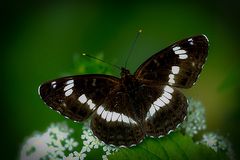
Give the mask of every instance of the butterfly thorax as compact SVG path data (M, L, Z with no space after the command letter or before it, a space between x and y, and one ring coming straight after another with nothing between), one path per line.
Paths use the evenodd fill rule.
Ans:
M140 88L141 89L139 80L133 75L130 72L130 71L124 68L121 68L121 72L120 87L118 93L120 96L121 97L128 97L128 99L123 98L121 99L125 100L127 105L124 105L125 103L122 104L120 108L127 107L128 113L129 114L128 116L132 117L132 118L140 123L143 119L144 114L139 113L142 111L142 106L137 99ZM116 99L115 103L117 101Z
M131 74L129 70L125 68L121 67L121 77L122 79L127 76L130 76Z
M124 89L125 90L129 93L131 94L138 86L138 82L134 75L131 75L130 71L124 68L121 68L121 77L120 82L121 80L121 85Z

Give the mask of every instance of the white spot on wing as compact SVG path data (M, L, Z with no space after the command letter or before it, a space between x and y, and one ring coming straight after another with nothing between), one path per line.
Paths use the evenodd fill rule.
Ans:
M188 57L186 53L187 53L187 51L182 49L179 47L174 47L173 50L175 54L179 55L179 59L186 59ZM191 42L190 43L192 42L191 39L187 40ZM176 72L176 74L177 74L177 73Z
M69 80L65 83L68 84L74 83L74 80Z
M180 69L180 67L178 66L172 66L172 73L174 74L178 74Z
M56 88L56 81L53 81L51 84L52 88Z
M163 96L170 100L171 98L172 100L172 95L167 92L164 91Z
M173 132L173 130L169 130L167 134L171 134L169 133Z
M42 86L41 84L38 88L38 94L41 95L40 92L41 86Z
M117 120L119 118L120 114L115 112L113 112L112 116L112 120L113 122Z
M87 102L87 103L92 111L93 110L95 109L95 104L93 103L91 99L90 98Z
M69 117L65 116L63 116L67 119L69 119Z
M174 84L175 82L175 80L173 79L169 79L168 83L169 81L169 84Z
M70 96L72 94L73 90L71 89L69 89L69 90L65 92L65 96Z
M86 98L85 94L83 94L78 98L79 102L83 104L87 102L87 98Z
M169 78L168 82L172 84L175 83L174 76L173 74L169 74Z
M169 77L170 79L174 79L174 75L172 74L170 74Z
M128 117L122 114L121 113L123 121L123 122L128 123L130 123Z
M131 118L129 118L130 123L133 124L138 124Z
M122 122L122 116L121 113L118 119L119 122Z
M150 116L153 116L154 115L156 111L153 105L152 104L149 110Z
M108 113L109 112L104 110L101 115L102 118L105 119L106 119Z
M100 115L101 115L104 109L102 106L99 106L97 110L97 114Z
M186 54L181 54L183 55L179 55L179 59L187 59L188 57L188 55Z
M179 50L180 48L181 47L177 46L173 48L173 51Z
M206 39L208 43L209 41L209 40L207 36L203 34L202 34Z
M64 87L64 91L66 91L72 88L74 85L72 82L71 84L69 84Z
M108 122L111 121L113 112L111 112L109 111L107 115L106 121Z
M148 120L150 118L150 114L148 110L145 120Z
M159 106L153 104L154 107L157 112L160 108Z
M164 88L164 91L171 93L173 93L174 90L172 90L174 89L169 86L167 84Z
M169 87L171 86L166 85L164 88L163 94L162 94L160 98L159 98L155 101L153 103L149 109L149 112L148 110L147 115L145 119L146 120L153 116L155 113L156 115L156 112L167 104L169 104L171 99L172 99L172 94L170 94L174 92L173 88ZM174 78L174 75L172 75L168 76L172 79Z
M165 98L167 97L162 96L162 97L159 98L166 104L169 104L170 103L169 99Z
M158 106L161 107L165 106L165 104L158 98L153 104Z
M177 50L176 49L175 54L183 54L187 53L186 50Z
M159 109L165 105L160 99L156 99L158 100L153 103L155 104L152 104L149 110L145 119L146 120L153 116L154 116L154 115ZM155 105L156 102L160 104L159 107L156 103Z
M108 122L112 121L113 122L117 121L119 122L123 122L128 124L132 123L130 124L137 124L133 119L123 114L115 112L113 112L105 110L104 109L102 106L98 106L100 107L97 110L97 114L101 116L101 118L106 120Z

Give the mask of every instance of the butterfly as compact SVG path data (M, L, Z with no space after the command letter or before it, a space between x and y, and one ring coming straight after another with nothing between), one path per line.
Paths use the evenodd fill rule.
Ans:
M43 101L51 108L65 116L75 121L81 122L91 117L91 129L96 137L107 144L111 144L117 146L133 146L141 142L146 136L155 137L160 137L166 135L175 129L186 117L188 104L186 97L176 88L190 88L196 81L202 69L208 54L208 38L204 35L199 35L184 39L173 44L153 55L138 67L133 75L125 68L121 67L121 77L119 78L110 75L100 74L89 74L65 77L49 81L39 86L39 93Z

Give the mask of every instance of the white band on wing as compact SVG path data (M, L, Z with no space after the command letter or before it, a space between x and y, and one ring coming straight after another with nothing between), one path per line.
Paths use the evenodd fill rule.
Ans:
M172 93L174 92L173 88L167 85L164 88L163 94L158 98L156 99L158 100L154 101L149 110L147 113L145 120L147 120L155 115L155 114L159 109L163 107L167 104L169 104L171 99L172 99Z
M116 122L114 121L123 122L129 124L137 124L137 122L132 119L133 118L127 116L122 113L119 113L105 110L103 106L101 105L100 105L97 110L96 114L100 116L100 117L108 122Z

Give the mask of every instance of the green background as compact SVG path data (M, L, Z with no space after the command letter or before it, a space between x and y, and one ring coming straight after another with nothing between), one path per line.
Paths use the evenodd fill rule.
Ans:
M62 2L54 3L25 3L21 1L5 3L1 5L2 16L1 33L1 104L2 139L1 144L3 148L1 156L11 160L17 158L21 145L26 137L30 136L35 130L42 131L52 122L65 121L65 118L46 107L38 95L37 90L39 85L44 81L66 75L77 74L73 62L73 56L84 52L94 55L104 52L104 59L108 62L123 66L132 43L138 30L142 29L143 31L129 60L128 67L132 72L145 60L151 55L176 41L193 35L204 34L208 36L210 43L209 56L199 80L193 88L183 91L186 95L201 101L206 106L206 111L208 130L220 133L231 140L236 153L240 153L240 143L239 139L240 131L240 108L239 104L240 56L239 34L240 22L239 10L240 6L236 1L230 1L192 2L184 1L152 2L144 3L139 1L123 2L96 2L66 3ZM115 76L119 76L119 70L111 71ZM79 61L86 58L81 56ZM71 120L66 120L71 124Z

